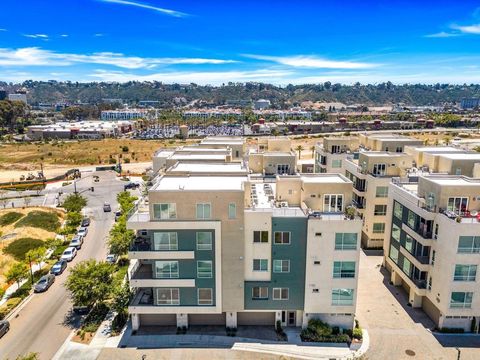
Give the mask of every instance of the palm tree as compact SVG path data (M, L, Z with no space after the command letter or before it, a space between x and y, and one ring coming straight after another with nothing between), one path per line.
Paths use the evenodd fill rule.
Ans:
M304 150L303 146L302 145L298 145L295 149L297 152L298 150L298 156L299 160L301 158L301 154L302 150Z

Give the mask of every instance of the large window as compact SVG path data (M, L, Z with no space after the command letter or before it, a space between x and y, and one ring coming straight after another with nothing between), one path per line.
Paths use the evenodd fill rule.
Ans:
M179 268L178 261L155 261L155 277L158 278L178 278L179 276Z
M213 292L212 288L199 288L198 291L198 305L212 305L213 303Z
M257 300L264 299L268 299L268 287L258 287L258 286L252 288L252 299Z
M357 233L336 233L335 236L335 250L356 250L357 248Z
M159 204L153 204L154 218L155 219L159 220L175 219L176 217L176 204L174 203L161 203Z
M288 300L289 298L289 288L273 288L273 300Z
M373 175L378 176L384 176L386 172L386 164L383 163L373 164Z
M405 246L404 246L407 251L413 254L412 249L413 251L413 243L414 241L412 237L407 234L406 233L405 240Z
M236 217L236 204L234 203L229 203L228 210L228 215L229 219L235 219Z
M450 308L471 308L473 296L473 292L451 292Z
M344 306L353 305L354 289L338 288L336 289L332 289L332 305L340 306Z
M397 265L398 263L398 259L399 253L397 249L392 245L390 247L390 257Z
M253 234L253 242L256 243L268 243L269 239L268 231L254 231Z
M373 233L384 233L385 231L385 223L373 223Z
M379 198L384 198L388 197L388 186L379 186L377 187L376 188L376 197Z
M468 197L452 197L448 199L447 210L453 212L458 215L464 215L468 208Z
M408 212L407 220L407 224L410 228L415 230L415 227L416 217L415 213L410 210Z
M210 232L196 232L196 249L199 250L212 250L212 233Z
M178 305L180 304L180 300L179 289L177 288L156 288L156 292L157 298L156 297L157 305Z
M402 269L404 273L408 276L412 275L411 274L411 271L412 265L410 261L408 259L404 258L403 261L403 265Z
M403 206L399 203L395 201L394 204L394 215L397 219L402 220Z
M268 259L253 259L253 271L259 271L264 272L268 271Z
M279 260L275 259L277 260L273 260L273 272L276 273L289 273L290 271L290 260Z
M455 267L454 277L454 281L476 281L477 265L466 265L456 264Z
M177 233L175 232L154 232L153 236L154 238L154 250L174 251L178 250L178 240Z
M209 203L198 203L196 206L196 218L199 219L211 219L211 204Z
M458 249L458 253L479 253L480 251L480 236L460 236L459 239Z
M343 195L341 194L325 194L324 196L324 200L323 211L326 212L342 212L343 210Z
M290 232L275 232L274 235L274 244L288 245L290 244Z
M342 166L342 160L338 159L334 159L331 164L332 164L331 168L341 168Z
M400 242L401 229L395 224L392 224L392 239L397 240L395 241Z
M355 262L353 261L334 261L333 266L333 278L354 278L355 276Z
M387 205L375 205L374 211L374 215L377 216L382 216L386 215L387 209Z
M197 277L200 278L212 278L212 261L206 261L202 260L204 261L197 261Z

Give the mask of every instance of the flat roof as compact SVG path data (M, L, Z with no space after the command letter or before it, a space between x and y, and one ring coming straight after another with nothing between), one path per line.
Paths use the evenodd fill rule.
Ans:
M243 190L243 183L247 180L247 176L162 176L151 189L150 191L230 191L239 191Z
M446 154L440 154L439 156L450 159L455 160L480 160L480 153L448 153Z
M230 140L224 139L222 140L203 140L200 144L202 145L207 144L205 145L218 144L226 144L239 145L243 145L245 141L241 140Z
M379 151L361 151L363 152L359 152L359 154L368 156L369 157L382 157L387 156L392 157L399 157L408 155L409 154L393 152Z
M226 155L219 154L221 155L215 154L194 154L174 153L170 158L170 159L179 160L200 160L204 159L211 160L224 160L226 156Z
M227 153L228 151L227 149L217 148L210 148L204 147L193 146L189 147L182 147L175 150L175 152L203 152L208 151L220 153L221 152Z
M464 150L453 147L446 146L444 147L426 146L424 147L414 147L413 149L420 152L442 153L443 152L461 152L466 150Z
M247 170L239 163L210 163L206 162L200 163L178 162L177 164L171 167L168 171L168 173L180 172L199 173L208 173L212 174L219 173L233 173L246 174Z
M439 185L452 186L480 186L480 182L479 180L471 179L461 176L455 177L443 177L427 176L424 178Z
M302 175L301 178L304 183L348 183L351 181L346 178L343 177L338 174L323 174L319 175L311 175L313 176L306 175Z

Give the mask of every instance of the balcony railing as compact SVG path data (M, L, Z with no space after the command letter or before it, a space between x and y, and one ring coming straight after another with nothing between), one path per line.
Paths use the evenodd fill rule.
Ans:
M141 288L136 294L133 298L130 303L130 306L152 306L154 305L153 300L153 289L149 288Z
M427 285L427 281L425 280L416 279L412 279L413 283L420 289L426 289Z

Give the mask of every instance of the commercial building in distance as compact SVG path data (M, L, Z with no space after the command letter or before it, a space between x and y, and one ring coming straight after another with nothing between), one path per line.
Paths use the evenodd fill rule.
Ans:
M352 182L340 174L301 174L265 176L253 173L240 162L214 163L207 161L181 161L157 176L148 192L147 201L141 201L127 219L127 227L136 231L137 236L129 252L131 263L128 273L134 297L129 307L134 331L146 326L163 326L220 325L231 327L246 325L275 325L278 320L284 326L306 326L310 318L318 318L335 326L349 328L353 327L356 304L361 223L360 218L345 216L345 209L352 204Z
M107 110L101 112L101 120L105 121L118 120L135 120L147 117L147 111L142 109L127 109L125 110Z
M480 298L477 270L480 264L480 200L480 180L462 176L448 175L429 175L420 177L416 183L403 179L397 179L389 185L389 198L387 209L388 223L384 263L391 275L391 280L394 285L403 286L409 295L409 301L412 307L422 308L439 328L458 328L468 331L479 328Z

